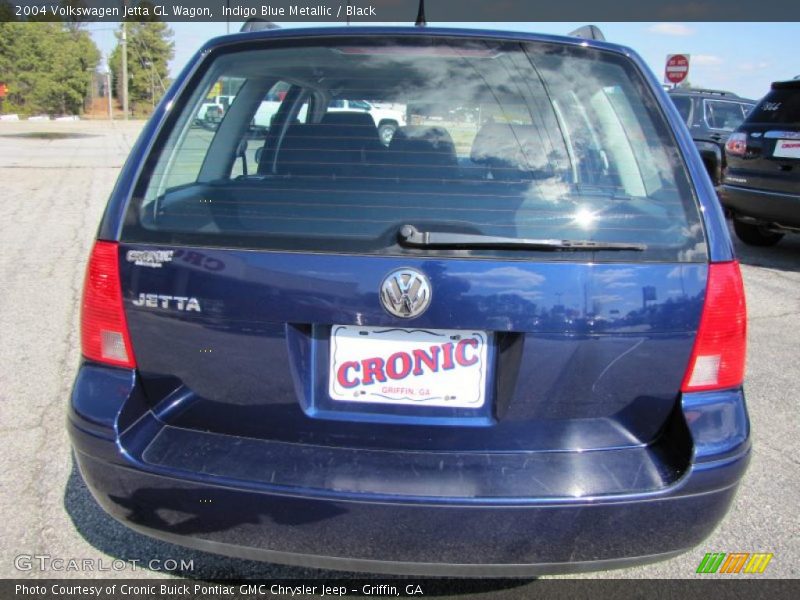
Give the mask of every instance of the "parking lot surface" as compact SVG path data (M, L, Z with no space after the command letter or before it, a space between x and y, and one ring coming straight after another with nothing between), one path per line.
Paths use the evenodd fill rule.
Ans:
M84 267L107 197L142 123L74 122L70 123L0 123L0 202L4 216L0 225L0 449L0 577L167 577L171 574L156 569L168 559L193 560L193 571L178 574L198 578L241 578L338 577L355 575L302 569L233 559L187 550L134 533L107 516L94 502L73 465L64 423L69 390L79 361L79 304ZM699 547L675 559L643 567L584 575L589 577L670 578L698 577L694 572L706 552L774 552L774 557L762 577L799 577L800 515L797 509L800 486L798 397L796 392L800 374L800 236L788 236L775 248L755 249L735 243L743 268L750 315L747 390L754 445L752 462L728 516L710 538ZM136 569L89 571L18 570L20 555L103 560L95 565L108 565L115 559L137 563ZM520 582L519 586L497 588L502 597L525 597L532 582ZM492 592L482 583L479 591Z

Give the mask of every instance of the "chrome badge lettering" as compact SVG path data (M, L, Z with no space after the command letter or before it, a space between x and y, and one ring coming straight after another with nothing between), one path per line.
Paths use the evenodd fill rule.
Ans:
M146 293L140 293L137 298L132 301L133 305L138 307L153 308L172 309L189 312L190 311L201 312L201 308L197 299L193 297L186 297Z
M137 266L141 266L153 268L161 268L164 262L172 262L173 256L173 250L129 250L126 254L126 260L133 263Z

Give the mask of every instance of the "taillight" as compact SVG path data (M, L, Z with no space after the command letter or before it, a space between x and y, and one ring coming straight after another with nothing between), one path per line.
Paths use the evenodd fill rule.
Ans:
M725 148L728 154L736 156L744 156L747 148L747 133L734 133L729 136Z
M738 261L722 263L711 263L709 268L706 295L699 327L693 350L681 389L685 392L693 392L740 387L744 378L746 347L746 310L744 290Z
M82 354L88 359L111 365L132 368L136 366L123 307L118 260L118 246L116 242L97 241L90 256L84 284L81 318Z

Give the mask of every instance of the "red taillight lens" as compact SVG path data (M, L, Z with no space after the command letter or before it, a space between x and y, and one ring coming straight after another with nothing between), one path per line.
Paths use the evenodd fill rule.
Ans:
M744 290L738 261L722 263L714 263L709 265L707 288L703 311L691 358L681 388L683 392L695 392L739 387L742 383L744 378L746 347L746 310Z
M747 135L744 133L732 133L728 139L725 148L728 154L738 156L744 156L747 148Z
M87 359L116 366L135 368L135 362L123 307L118 260L118 246L115 242L97 241L90 256L84 286L81 319L82 353Z

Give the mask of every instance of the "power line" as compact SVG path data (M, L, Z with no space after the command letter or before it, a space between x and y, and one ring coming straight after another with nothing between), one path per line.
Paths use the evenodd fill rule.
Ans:
M152 58L152 55L149 54L149 50L140 39L136 38L132 39L134 43L131 47L134 49L140 61L144 64L145 62L149 64L151 72L155 74L158 79L163 94L166 92L166 87L159 73L155 68L155 62ZM147 52L147 57L143 56L136 47L136 44L141 45L144 52Z

